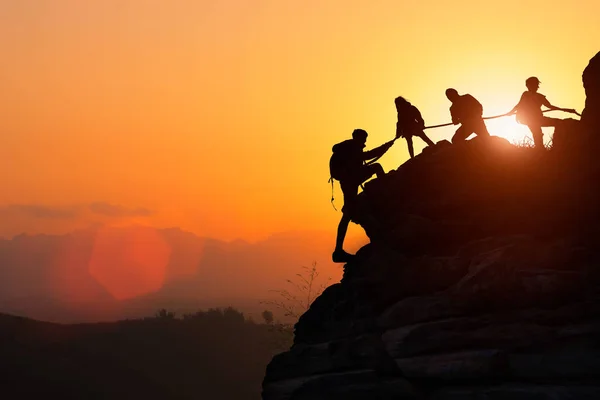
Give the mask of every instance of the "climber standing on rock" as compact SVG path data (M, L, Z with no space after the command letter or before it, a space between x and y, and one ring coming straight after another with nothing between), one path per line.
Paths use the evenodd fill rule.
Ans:
M564 120L560 119L545 117L542 112L541 107L545 106L550 110L556 110L578 114L574 109L567 109L561 108L551 105L545 96L537 92L541 83L537 77L530 77L525 82L528 90L523 93L518 104L507 114L509 115L516 114L516 119L520 124L527 125L531 132L534 140L535 147L539 149L544 149L542 127L555 127Z
M450 110L453 125L461 124L454 135L451 140L453 144L463 142L473 133L479 136L488 137L490 136L483 118L483 108L480 102L476 100L471 94L459 95L456 89L450 88L445 91L447 97L452 103Z
M333 262L346 262L350 260L352 255L343 250L343 244L351 218L355 210L355 203L358 193L359 186L375 174L378 178L382 177L385 173L381 165L377 163L366 163L366 161L381 157L392 145L394 141L390 141L374 149L368 151L364 151L368 134L364 129L355 129L352 134L352 138L334 145L332 149L333 153L330 160L330 168L331 178L339 181L343 193L344 203L342 210L342 216L337 229L336 247L332 255Z
M434 144L432 140L428 138L424 132L425 123L419 110L407 100L402 97L397 97L395 100L395 104L397 111L396 138L402 137L406 139L410 157L414 158L413 136L416 136L420 138L429 146L433 146Z

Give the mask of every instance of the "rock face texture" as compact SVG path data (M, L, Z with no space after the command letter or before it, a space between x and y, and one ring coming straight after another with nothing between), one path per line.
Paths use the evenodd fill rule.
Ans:
M584 111L582 115L582 122L586 127L594 133L600 132L600 52L590 60L588 65L585 69L582 76L583 83L586 95L586 102Z
M366 184L353 219L364 228L371 240L345 267L342 281L327 288L295 325L295 343L289 351L275 356L268 367L263 384L263 400L376 399L492 400L513 399L600 399L600 215L600 162L597 151L579 136L547 151L516 147L495 136L488 141L477 138L457 146L442 141L387 175Z

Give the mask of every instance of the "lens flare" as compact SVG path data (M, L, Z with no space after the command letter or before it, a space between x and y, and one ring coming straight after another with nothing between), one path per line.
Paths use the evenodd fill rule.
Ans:
M100 228L95 240L89 265L89 272L114 298L121 300L131 298L159 290L164 283L171 252L171 247L155 229L149 227L113 228Z

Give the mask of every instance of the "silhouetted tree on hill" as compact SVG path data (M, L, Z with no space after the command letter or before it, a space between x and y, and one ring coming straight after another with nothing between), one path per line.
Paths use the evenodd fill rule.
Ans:
M170 320L175 318L175 314L174 312L170 312L165 309L161 309L155 314L155 318L158 319L166 319Z
M285 317L291 317L295 322L305 312L306 312L312 303L323 291L329 284L332 278L328 278L323 282L319 283L319 273L316 262L313 262L311 267L302 266L303 272L295 273L295 280L289 279L286 281L291 287L290 289L272 290L272 292L276 293L283 299L263 302L265 304L270 304L283 311Z

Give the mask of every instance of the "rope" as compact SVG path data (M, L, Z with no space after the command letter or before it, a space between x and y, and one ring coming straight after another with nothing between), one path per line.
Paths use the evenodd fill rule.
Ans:
M427 126L422 129L426 130L424 129L430 129L448 126L455 125L452 123L446 123L444 124L440 124L431 126ZM484 120L493 119L508 116L512 114L505 113L507 114L503 114L494 116L487 117L483 117ZM548 110L547 110L545 111L550 111Z
M337 208L335 207L334 200L334 181L333 177L330 176L329 181L331 184L332 192L331 203L335 211L337 211Z
M562 109L552 110L548 109L541 112L544 113L554 111L561 111L575 114L581 116L579 113L574 110L568 109ZM454 125L453 123L446 123L444 124L440 124L431 126L427 126L423 128L423 130L449 126ZM484 120L494 119L512 115L514 114L506 113L505 114L495 115L496 116L483 117ZM374 163L378 161L383 155L375 158L368 162L365 162L365 165L369 165ZM400 137L396 137L388 143L392 143Z
M558 109L554 110L549 109L545 110L542 110L542 113L553 111L561 111L575 114L581 117L581 115L576 110L572 109ZM443 124L433 125L424 127L423 130L449 126L454 125L453 123L445 123ZM331 182L332 188L332 195L331 202L333 207L337 212L337 209L334 204L334 180L331 176L328 182ZM514 115L510 113L504 113L506 114L494 115L496 116L483 117L484 120L494 119L512 115ZM385 153L367 162L365 160L364 165L370 165L378 161ZM387 143L393 143L401 137L398 136ZM361 182L360 186L364 192L364 187Z
M432 129L436 128L450 126L455 124L452 123L444 123L446 124L441 124L429 126L424 127L423 129ZM581 116L579 113L574 110L569 110L561 109L553 110L547 109L549 110L543 110L542 113L544 113L552 111L560 111L567 112L575 114L579 116ZM502 114L488 117L483 117L484 120L494 119L512 115L512 114L508 113L504 113L506 114Z

